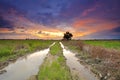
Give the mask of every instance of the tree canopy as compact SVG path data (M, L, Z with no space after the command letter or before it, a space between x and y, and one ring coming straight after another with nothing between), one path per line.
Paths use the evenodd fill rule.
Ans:
M67 32L65 33L64 34L63 39L66 40L71 40L72 36L73 37L72 33L68 32Z

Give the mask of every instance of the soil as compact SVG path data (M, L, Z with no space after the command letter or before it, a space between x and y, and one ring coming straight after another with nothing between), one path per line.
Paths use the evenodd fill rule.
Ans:
M29 79L26 80L37 80L37 75L32 75L32 77L31 75Z

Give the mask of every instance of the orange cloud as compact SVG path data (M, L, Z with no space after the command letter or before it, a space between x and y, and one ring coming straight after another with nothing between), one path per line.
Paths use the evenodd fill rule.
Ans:
M87 25L91 24L96 22L96 20L92 19L84 19L82 20L78 20L74 22L73 23L73 27L77 28L78 26L78 28L81 27L87 27Z
M65 25L58 25L61 27L54 27L56 26L51 27L42 25L37 23L35 23L20 15L20 16L15 14L15 13L13 10L11 15L15 17L11 18L9 18L9 15L3 17L7 20L12 21L10 22L14 21L13 26L14 24L14 31L11 31L7 28L0 28L0 33L10 33L15 32L17 34L28 34L32 36L32 35L38 38L38 37L42 39L62 39L64 33L66 33L63 31L67 31L66 30L70 32L72 32L73 36L73 38L81 37L84 36L89 35L93 33L98 32L105 30L109 30L116 27L117 26L119 25L117 24L112 22L100 20L93 19L89 18L90 19L85 19L77 20L72 23L72 25L68 26L70 25L66 26L68 25L63 26ZM87 10L82 14L86 15L90 12L95 10L95 8L92 8ZM27 36L24 36L24 38L27 38ZM39 32L41 31L41 33L37 33Z
M0 28L0 33L9 33L14 32L8 28Z
M90 19L85 19L83 20L77 20L73 22L72 26L76 29L76 33L74 33L75 35L75 37L89 35L93 33L102 31L106 30L110 30L118 26L119 24L112 22L100 20Z

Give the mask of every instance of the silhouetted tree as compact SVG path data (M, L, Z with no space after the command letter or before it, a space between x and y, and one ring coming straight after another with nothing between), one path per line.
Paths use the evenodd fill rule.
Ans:
M73 36L71 33L67 32L65 33L64 34L63 39L66 40L71 40L71 39Z

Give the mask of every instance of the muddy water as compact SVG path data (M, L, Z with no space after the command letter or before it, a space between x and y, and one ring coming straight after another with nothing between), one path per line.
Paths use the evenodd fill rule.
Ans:
M27 80L30 76L35 75L37 74L39 70L39 66L43 63L44 59L48 53L49 52L49 48L47 49L45 49L34 53L27 56L23 58L19 58L15 63L12 63L3 69L4 70L8 71L0 75L0 80ZM50 47L54 45L56 43L53 43Z
M87 68L85 67L81 64L80 64L77 57L75 57L75 54L70 51L65 49L63 44L60 42L61 46L63 49L63 54L67 60L66 61L67 64L71 71L72 72L76 72L76 76L77 75L79 79L75 79L78 80L98 80L98 77L97 79L93 73L91 73L91 71Z

